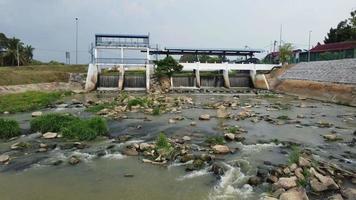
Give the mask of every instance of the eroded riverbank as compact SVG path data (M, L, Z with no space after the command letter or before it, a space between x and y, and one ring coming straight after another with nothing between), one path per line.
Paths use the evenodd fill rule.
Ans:
M99 199L215 199L258 199L272 190L267 184L251 185L249 178L288 163L288 156L292 152L291 145L296 144L309 151L319 159L334 163L350 171L355 172L356 150L355 152L356 108L308 100L300 100L289 96L269 95L250 95L169 94L169 98L175 99L180 96L186 96L183 104L171 107L167 106L166 111L156 116L149 113L145 107L112 113L113 119L108 120L111 139L103 138L81 145L63 141L59 139L49 140L33 135L0 144L0 151L11 156L9 164L0 166L2 178L0 182L0 192L3 199ZM175 143L187 146L190 154L200 157L204 153L212 158L194 171L186 171L195 159L182 163L181 159L171 160L163 165L153 165L142 162L145 152L139 152L139 156L130 156L124 155L127 147L142 143L153 143L160 132L163 132ZM75 102L69 99L63 103L42 112L69 112L85 118L93 114L86 112L83 103L113 100L111 95L98 96L94 94L74 96ZM225 145L234 153L222 154L213 154L206 138L217 136L222 137L234 126L244 130L241 141L224 140ZM24 132L28 133L31 112L5 116L19 121ZM19 140L25 140L33 144L33 148L21 150L11 150L10 146ZM341 140L327 142L323 136L334 132ZM68 160L74 155L82 161L75 166L69 165ZM217 118L217 108L224 105L226 117ZM40 142L53 147L44 152L38 152ZM345 188L355 188L350 179L339 185ZM309 195L309 199L326 199L324 195ZM216 164L224 170L222 174L211 168ZM210 120L198 120L204 114L210 114ZM339 193L339 189L325 195ZM109 110L100 114L105 115L110 114ZM143 97L142 93L134 96Z

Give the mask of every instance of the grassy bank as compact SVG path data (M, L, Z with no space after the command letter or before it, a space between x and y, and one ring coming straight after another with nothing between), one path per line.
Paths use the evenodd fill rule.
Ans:
M9 85L16 85L37 83L60 82L67 82L69 78L69 73L87 73L87 65L36 65L34 66L7 67L0 67L0 86Z
M34 110L43 108L49 105L62 98L63 96L68 95L68 93L60 92L37 92L32 91L28 92L16 94L0 95L0 113L2 113L6 111L9 112L13 113L18 112L33 111Z

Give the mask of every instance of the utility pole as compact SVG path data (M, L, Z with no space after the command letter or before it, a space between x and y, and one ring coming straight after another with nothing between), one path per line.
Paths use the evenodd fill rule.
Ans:
M281 23L280 30L280 35L279 48L280 49L282 45L282 34L283 28Z
M310 46L311 42L311 35L312 31L309 31L309 38L308 51L308 62L310 62L310 56L311 44Z
M78 18L75 18L76 22L76 64L78 64Z

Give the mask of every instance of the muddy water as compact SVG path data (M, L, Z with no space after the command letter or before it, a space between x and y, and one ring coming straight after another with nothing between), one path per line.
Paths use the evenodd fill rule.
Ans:
M134 137L125 144L115 144L114 150L104 150L112 141L98 141L90 144L90 149L72 151L57 148L47 153L30 153L26 155L14 156L13 165L0 167L0 191L1 199L9 200L18 199L38 200L45 199L171 199L258 199L269 189L262 187L254 188L247 184L248 177L256 174L257 169L269 167L263 164L268 161L275 165L286 163L288 150L281 144L277 144L270 142L274 140L298 143L309 149L318 157L341 165L351 170L356 171L356 150L350 143L354 137L353 133L356 129L356 108L307 100L303 101L291 97L275 98L257 98L253 96L240 96L241 106L253 105L250 109L256 113L257 117L238 121L213 118L208 121L198 121L199 114L207 114L216 115L216 109L207 109L206 104L224 101L229 101L233 99L233 95L192 95L196 106L188 109L182 109L182 113L176 114L166 114L159 116L147 116L141 113L128 113L128 118L120 121L109 121L110 131L113 136L129 134ZM222 135L224 127L237 125L248 131L245 142L228 142L229 147L240 149L231 155L216 157L229 169L219 180L208 170L208 166L202 170L186 173L184 164L178 163L173 163L166 167L153 166L142 162L140 157L127 157L120 154L118 150L128 144L141 141L152 141L160 131L164 131L169 137L179 138L188 135L192 137L192 143L199 145L205 140L206 136ZM301 126L278 119L278 125L269 123L264 120L257 120L259 116L269 115L273 119L284 114L292 119L297 119L297 115L304 115L304 118L299 118ZM84 161L76 166L71 166L65 163L55 167L49 163L59 159L66 160L73 154L78 156ZM82 108L56 108L44 110L48 112L71 112L87 118L90 114L84 112ZM18 119L23 129L28 129L30 113L24 113L5 117ZM340 142L325 142L321 135L329 133L335 130L344 140ZM330 128L317 128L317 121L326 121L335 125ZM174 124L168 124L168 119L181 114L185 119ZM8 151L14 141L0 144L1 153ZM106 152L103 157L96 156L99 149ZM228 112L235 114L243 110L239 108ZM274 106L281 107L288 109L276 110L270 108ZM190 126L191 121L197 121L197 127ZM86 98L81 95L77 98Z

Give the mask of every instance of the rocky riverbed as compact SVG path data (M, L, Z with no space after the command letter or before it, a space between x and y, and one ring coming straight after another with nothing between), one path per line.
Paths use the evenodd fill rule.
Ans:
M13 115L4 115L0 117L15 119L20 122L24 136L0 142L0 189L1 199L182 199L349 199L355 199L356 144L356 108L274 94L245 92L244 94L217 94L213 93L191 94L122 94L118 96L111 94L95 94L77 95L50 108L33 113L21 113ZM68 112L84 118L97 114L108 119L110 137L102 137L90 142L67 141L55 133L33 133L29 131L29 120L42 114L51 112Z

